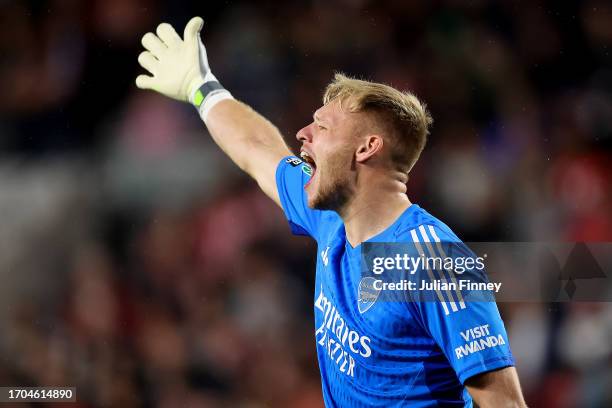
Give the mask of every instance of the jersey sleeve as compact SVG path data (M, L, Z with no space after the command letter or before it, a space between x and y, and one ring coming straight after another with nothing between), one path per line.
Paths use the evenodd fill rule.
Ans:
M467 284L488 282L484 268L480 268L475 265L470 268L457 268L459 258L478 258L475 254L453 234L432 225L423 225L412 230L411 235L417 253L421 256L454 260L455 270L447 262L443 268L433 267L420 269L417 273L420 279L430 282L437 281L441 284L438 290L432 290L430 296L421 294L419 299L412 298L407 304L411 312L415 314L423 327L431 336L443 352L462 383L474 375L501 368L514 365L514 361L510 348L507 334L493 295L492 291L467 289ZM444 286L443 282L456 284Z
M311 176L311 170L310 166L299 158L294 156L290 156L282 159L277 168L276 173L276 182L281 204L293 234L310 236L317 239L319 222L321 217L321 211L309 208L307 204L307 197L304 188Z

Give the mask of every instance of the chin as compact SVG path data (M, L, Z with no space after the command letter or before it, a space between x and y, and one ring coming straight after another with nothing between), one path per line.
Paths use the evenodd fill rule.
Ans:
M316 209L317 203L317 198L316 194L313 193L313 194L307 192L306 194L307 196L307 206L311 209Z

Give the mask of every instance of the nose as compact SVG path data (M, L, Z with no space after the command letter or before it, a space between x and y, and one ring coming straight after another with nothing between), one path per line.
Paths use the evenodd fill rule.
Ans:
M311 126L312 124L309 125L304 127L300 130L297 132L296 137L297 140L303 143L312 141L312 135Z

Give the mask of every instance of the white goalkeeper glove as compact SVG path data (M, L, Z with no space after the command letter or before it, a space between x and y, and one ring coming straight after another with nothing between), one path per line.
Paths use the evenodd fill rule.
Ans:
M139 55L138 60L139 64L153 75L139 75L136 79L136 86L141 89L150 89L177 100L192 103L198 110L201 117L205 121L209 111L220 100L233 98L231 94L221 86L211 71L208 63L206 50L200 38L200 31L203 25L203 20L199 17L194 17L186 24L183 40L171 25L163 23L158 26L155 34L149 32L142 37L142 44L146 50Z

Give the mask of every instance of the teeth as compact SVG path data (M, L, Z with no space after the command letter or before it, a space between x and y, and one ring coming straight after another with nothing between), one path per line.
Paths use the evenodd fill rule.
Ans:
M310 165L310 166L315 167L315 162L306 151L301 151L300 153L300 157L301 157L303 161Z

